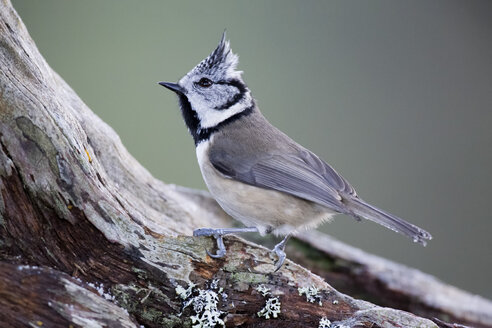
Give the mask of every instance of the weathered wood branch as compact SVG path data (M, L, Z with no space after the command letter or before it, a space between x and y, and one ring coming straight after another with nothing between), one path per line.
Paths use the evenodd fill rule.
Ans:
M130 317L128 312L105 298L112 298L108 294L104 294L101 286L90 286L68 275L52 269L37 267L9 264L0 262L0 306L2 310L0 314L0 326L5 327L39 326L50 327L68 327L72 324L88 327L106 326L111 327L139 327Z
M7 0L0 0L0 323L2 327L36 326L63 327L71 326L173 327L190 326L192 321L224 323L228 326L281 327L317 327L322 317L339 324L362 327L437 327L432 321L400 310L382 307L341 294L318 276L290 261L277 273L271 273L274 264L266 248L235 237L226 238L228 257L213 261L204 251L215 246L211 239L190 237L194 228L205 226L228 226L232 222L206 194L168 185L155 179L127 152L114 131L94 114L47 64L38 51L21 20ZM449 314L453 320L483 326L491 325L490 316L464 316L452 306L446 311L434 311L432 315ZM328 278L330 271L305 257L304 263ZM309 287L317 289L311 303L297 289ZM480 305L482 310L491 304L484 300ZM365 294L364 284L359 281L357 285ZM403 295L415 297L407 290ZM346 275L353 279L354 273Z
M300 264L309 267L311 271L321 276L335 288L354 297L365 299L382 306L402 309L427 318L437 318L449 322L455 322L476 327L492 327L492 302L477 295L472 295L457 288L444 283L432 276L408 267L368 253L354 247L345 244L317 231L310 231L298 236L300 245L291 249L291 258ZM315 248L307 253L298 251L305 247Z

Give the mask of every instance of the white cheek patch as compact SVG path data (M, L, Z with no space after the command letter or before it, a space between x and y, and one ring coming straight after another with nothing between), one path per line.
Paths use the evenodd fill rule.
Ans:
M205 129L214 127L231 117L243 111L248 108L252 103L250 94L246 94L243 100L237 103L231 107L223 110L219 110L208 108L207 104L198 102L194 107L197 113L198 117L200 121L200 128Z

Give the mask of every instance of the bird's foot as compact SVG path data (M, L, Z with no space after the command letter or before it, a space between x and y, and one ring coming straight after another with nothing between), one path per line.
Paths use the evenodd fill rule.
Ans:
M193 234L195 237L202 236L208 236L206 237L213 236L216 240L218 249L215 255L206 250L206 252L210 257L215 258L221 258L225 256L226 255L226 251L223 239L224 232L220 229L205 228L202 228L194 230Z
M277 255L278 259L278 260L275 264L275 268L274 272L277 272L282 266L286 258L285 248L287 242L291 235L287 235L284 239L273 248L272 252L273 252Z
M226 255L226 251L223 239L223 236L227 234L245 232L258 232L257 228L253 227L247 227L243 228L226 228L220 229L206 228L202 228L194 230L193 235L194 237L205 236L209 237L211 236L215 238L217 242L217 246L218 250L217 250L216 254L212 254L207 249L206 251L209 256L213 258L221 258Z
M286 258L286 254L283 248L281 247L277 247L280 245L276 245L272 251L273 253L274 251L278 258L278 260L275 264L275 268L274 272L276 272L280 269L284 262Z

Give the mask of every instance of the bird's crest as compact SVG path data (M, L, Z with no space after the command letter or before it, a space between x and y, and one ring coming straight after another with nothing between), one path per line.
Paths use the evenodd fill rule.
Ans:
M230 47L230 42L226 40L226 34L225 30L217 47L208 57L203 60L197 65L193 71L200 74L207 74L211 76L218 76L216 75L227 76L237 75L243 72L235 71L239 60L237 55L233 53Z

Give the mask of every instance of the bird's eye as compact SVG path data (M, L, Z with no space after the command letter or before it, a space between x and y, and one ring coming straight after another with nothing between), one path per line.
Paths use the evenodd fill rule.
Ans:
M210 79L206 78L202 78L196 83L201 87L206 88L210 87L213 83Z

